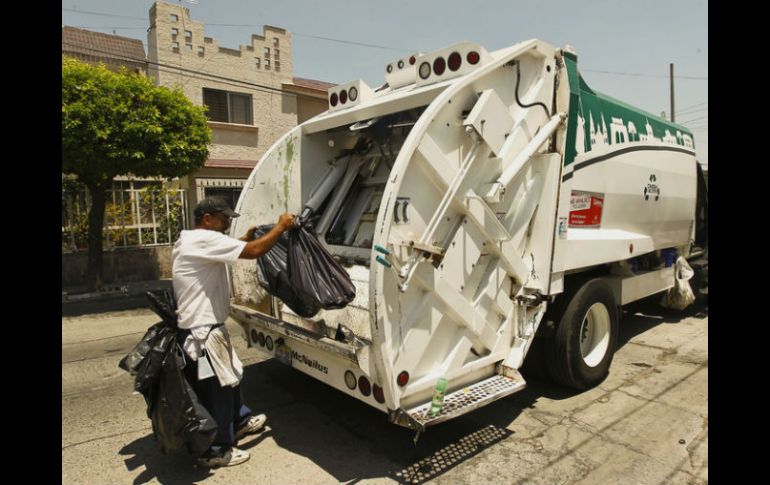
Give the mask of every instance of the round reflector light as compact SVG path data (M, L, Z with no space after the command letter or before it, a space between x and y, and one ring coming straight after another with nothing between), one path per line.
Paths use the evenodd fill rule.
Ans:
M384 395L383 390L379 385L375 384L373 386L373 395L376 401L380 403L384 403Z
M456 71L460 68L462 60L461 56L458 52L454 52L449 55L447 63L450 70L452 71Z
M424 62L420 65L419 70L419 74L420 78L425 79L426 79L430 76L431 68L430 63L428 62Z
M348 96L346 90L342 90L339 95L340 101L341 104L345 104L347 101Z
M351 87L348 92L348 95L351 102L355 101L357 99L358 93L357 88L355 87Z
M371 393L371 385L367 378L366 377L362 375L358 380L358 384L360 392L365 396L369 396Z
M393 67L390 63L388 66L387 64L386 71L387 73L391 73L393 71Z
M332 95L330 97L330 102L331 106L335 107L338 103L338 97L337 93L332 93Z
M479 53L475 51L472 51L467 54L467 60L470 64L474 65L478 63L480 59L480 57Z
M265 336L261 331L258 335L258 341L260 346L264 347L265 345Z
M434 60L433 67L433 71L434 71L436 75L442 75L446 68L446 63L443 57L439 57Z
M265 345L267 349L272 351L273 349L273 341L272 337L268 335L268 336L265 337Z
M408 382L410 377L408 372L404 371L402 371L397 377L397 384L402 387L406 385Z
M258 341L258 333L255 329L251 329L250 333L251 339L253 343L257 343Z
M415 56L411 56L409 59L409 63L410 65L414 65L416 61L416 57Z
M398 68L401 69L403 68L405 64L403 60L399 60L398 63Z
M351 390L355 390L357 383L356 377L355 376L353 372L349 370L347 370L344 375L344 378L346 386Z

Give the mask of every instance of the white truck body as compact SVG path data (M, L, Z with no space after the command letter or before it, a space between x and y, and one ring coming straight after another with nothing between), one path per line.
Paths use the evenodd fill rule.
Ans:
M329 89L330 109L290 131L271 147L252 172L241 195L231 233L240 236L248 227L273 222L283 212L320 214L315 230L320 241L344 263L358 291L355 300L344 309L323 311L311 319L301 318L259 287L254 261L240 261L233 270L233 317L243 325L250 346L277 357L301 371L388 414L391 421L417 430L456 416L525 387L519 371L549 304L562 297L566 280L585 271L600 271L618 306L664 290L674 285L674 266L631 273L626 262L633 257L671 248L688 257L695 239L696 165L692 135L685 129L591 91L577 73L575 53L534 39L493 52L468 42L394 61L385 71L389 84L375 90L358 80ZM605 312L597 320L596 352L612 354L614 342ZM444 409L435 416L428 412L436 381L442 376L449 382ZM582 356L590 366L590 347Z

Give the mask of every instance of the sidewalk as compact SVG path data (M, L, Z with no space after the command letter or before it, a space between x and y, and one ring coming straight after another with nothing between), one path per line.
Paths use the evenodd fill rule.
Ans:
M70 287L62 288L62 316L76 316L85 314L134 309L148 306L148 301L145 292L152 290L172 289L172 281L169 279L145 281L106 285L103 291L95 292L87 292L86 287Z

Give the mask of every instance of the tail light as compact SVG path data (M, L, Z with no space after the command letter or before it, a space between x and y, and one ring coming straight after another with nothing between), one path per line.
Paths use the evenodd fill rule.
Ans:
M274 346L272 337L268 335L268 336L265 337L265 345L268 350L272 351Z
M416 57L415 56L411 56L409 59L409 63L410 65L414 65L416 61Z
M437 76L443 74L446 68L446 63L443 57L439 57L434 60L433 65L433 70Z
M345 104L347 101L348 96L346 90L342 90L339 95L340 101L341 104Z
M454 52L449 55L447 63L450 70L452 71L456 71L460 68L462 60L461 56L458 52Z
M358 380L358 384L360 392L365 396L369 396L371 393L371 385L367 378L366 377L362 375Z
M265 345L266 339L265 341L265 336L261 331L258 336L259 345L262 347L266 346Z
M252 342L256 344L258 341L258 333L255 329L251 329L250 334L250 335Z
M400 69L404 69L403 68L405 64L403 60L399 60L397 65L398 65L399 70Z
M389 73L391 73L393 71L393 67L392 64L389 64L386 68L386 72Z
M333 107L337 105L338 103L338 97L337 93L333 93L330 98L330 103Z
M410 377L408 372L404 371L402 371L397 377L397 384L402 387L406 385L408 382Z
M480 59L480 55L477 51L472 51L467 54L467 61L472 65L474 65L478 63Z
M419 68L419 74L420 78L425 79L426 79L430 76L431 68L430 63L426 61L421 64Z
M357 383L356 377L355 376L353 372L349 370L347 370L344 375L344 378L346 386L351 390L355 390Z
M348 91L348 95L351 102L355 101L357 99L358 95L358 91L355 87L351 87Z
M384 395L383 390L379 385L375 384L374 383L372 392L376 401L382 404L385 400L384 399Z

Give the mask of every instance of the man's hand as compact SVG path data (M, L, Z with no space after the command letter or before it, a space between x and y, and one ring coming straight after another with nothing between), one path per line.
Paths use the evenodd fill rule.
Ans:
M293 225L295 217L293 214L288 213L280 214L277 226L281 227L283 231L290 229Z

